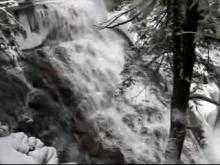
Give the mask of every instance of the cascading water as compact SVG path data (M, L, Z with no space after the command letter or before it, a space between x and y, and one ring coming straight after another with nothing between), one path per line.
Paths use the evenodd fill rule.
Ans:
M18 19L25 28L27 32L27 38L18 37L17 39L21 47L26 53L26 57L33 56L37 56L35 52L40 52L46 57L52 68L46 77L42 76L34 78L25 71L27 66L22 64L28 80L33 86L35 91L36 89L47 90L51 93L55 93L59 85L54 82L49 82L48 77L58 76L62 79L67 79L71 89L67 90L68 87L62 87L62 91L58 91L59 99L64 99L61 97L69 97L69 102L77 102L72 106L67 105L64 100L63 114L68 115L73 115L73 119L69 118L62 119L70 123L75 118L76 112L80 112L84 119L75 119L70 129L73 130L73 137L72 141L79 139L80 143L88 143L79 145L88 153L90 158L83 158L82 161L113 162L128 162L145 163L160 162L163 150L163 143L166 133L166 129L162 126L163 116L163 112L158 110L159 108L164 109L158 102L152 108L144 106L144 102L143 97L136 96L134 99L142 101L127 104L123 101L116 101L113 96L114 92L121 80L120 73L123 67L125 52L125 41L118 36L112 30L104 30L100 31L93 26L106 19L107 15L103 2L100 0L74 0L69 1L55 0L53 1L36 1L34 12L32 11L32 15L27 15L29 10L24 10L18 11L17 15ZM92 128L96 135L90 135L90 131L87 127L88 122L92 124ZM78 154L73 154L71 159L63 160L80 162L79 158L73 156ZM58 144L54 143L54 145L59 151L64 149ZM153 97L148 94L149 90L145 89L145 97ZM37 94L30 94L30 103ZM68 151L74 152L74 148L68 148ZM85 135L77 134L77 132L84 132ZM36 69L34 72L44 72ZM73 91L74 97L69 94ZM52 88L53 92L46 88ZM90 140L95 144L89 144ZM64 137L62 141L68 140ZM135 89L131 92L139 91ZM37 117L33 117L36 122ZM45 82L37 82L41 80Z
M17 126L15 121L14 127L18 130L40 138L48 145L54 146L57 150L61 162L94 163L160 163L163 156L164 146L167 135L167 131L169 124L168 107L158 100L155 94L155 90L151 90L150 86L146 88L145 85L149 83L143 80L129 89L125 96L120 99L115 99L114 92L121 81L120 74L123 68L125 53L125 41L111 30L99 30L93 26L106 19L107 13L102 0L45 0L39 1L35 0L33 6L22 7L16 11L16 16L27 32L26 39L18 35L17 40L24 53L23 57L18 62L21 69L16 75L16 83L13 87L23 100L19 101L15 107L16 114L29 114L34 122L31 126ZM187 155L186 161L197 159L195 155ZM12 75L13 68L12 71L6 73ZM7 115L15 117L10 113Z

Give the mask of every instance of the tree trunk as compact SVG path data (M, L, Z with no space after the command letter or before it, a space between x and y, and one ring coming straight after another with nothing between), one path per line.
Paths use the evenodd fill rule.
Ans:
M196 57L195 52L195 36L193 33L197 31L198 21L197 10L198 4L193 0L170 0L170 4L168 6L171 16L173 32L173 76L174 74L173 83L173 90L171 106L171 121L170 132L167 146L165 154L165 159L166 163L180 163L181 158L181 154L186 133L187 115L188 102L189 98L190 90L190 86L192 77L194 62ZM192 33L182 33L184 32L194 32Z

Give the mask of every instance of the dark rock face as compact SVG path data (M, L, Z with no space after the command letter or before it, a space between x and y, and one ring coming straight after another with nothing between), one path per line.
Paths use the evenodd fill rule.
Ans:
M27 105L33 112L33 118L34 122L32 125L32 129L29 129L31 135L37 136L49 145L55 146L61 154L60 161L75 161L80 162L80 160L73 160L74 156L70 154L76 150L76 147L69 148L72 146L77 146L83 162L85 162L82 152L87 152L91 157L91 161L97 162L122 163L123 161L123 156L118 149L106 150L98 140L99 139L97 133L93 127L93 123L89 122L85 117L82 110L79 105L83 98L83 94L78 91L74 90L74 86L69 79L65 78L59 70L53 66L48 58L48 54L39 50L26 55L23 61L24 71L24 75L34 88L35 89L27 94ZM60 141L64 141L63 146L60 146ZM65 152L66 148L68 148L69 152Z
M1 101L0 103L1 111L1 115L0 117L3 121L4 119L8 120L8 121L12 127L12 129L16 127L17 124L16 121L20 121L22 116L29 113L24 107L25 107L25 103L26 95L27 94L29 90L27 86L17 77L8 72L1 68L0 67L0 71L1 77L0 82L1 86L0 91L0 97Z
M57 149L60 162L95 163L119 164L126 163L158 163L162 161L162 155L167 134L167 130L164 125L165 121L165 112L166 108L154 108L137 104L132 104L127 100L123 100L118 103L113 96L116 85L119 81L119 75L121 67L117 65L123 57L123 48L120 47L121 41L119 42L117 37L114 38L115 33L107 32L100 32L89 27L94 25L84 8L77 11L75 8L64 8L63 4L55 5L40 5L40 9L36 11L32 4L29 10L26 10L25 3L16 13L19 19L19 12L24 16L28 13L33 13L28 17L26 29L29 33L26 39L22 40L26 44L22 54L15 43L13 47L10 43L10 37L5 34L1 33L0 42L6 43L6 47L2 50L0 46L0 120L4 120L9 121L12 131L22 131L31 136L34 136L40 139L47 145L53 146ZM42 42L34 42L36 35L41 36ZM65 19L66 11L71 12L70 17ZM14 50L14 55L8 53L10 49ZM84 0L75 0L80 4ZM47 34L43 35L41 32L45 30ZM155 81L159 82L160 78L155 78ZM85 1L89 3L94 1Z
M49 53L43 49L37 49L24 52L23 58L19 59L19 64L22 68L22 71L20 71L10 63L13 59L4 52L1 53L1 63L0 72L1 76L0 81L0 98L1 114L0 119L6 121L10 124L12 131L22 131L32 136L38 137L47 145L53 146L57 149L60 160L60 162L69 162L74 161L80 163L90 162L91 163L123 163L124 161L123 155L119 148L105 148L100 141L98 134L95 129L93 122L88 120L83 111L89 108L81 105L79 105L86 97L83 92L77 89L69 78L65 77L59 68L54 65L53 61L51 61ZM53 49L54 51L53 56L58 59L66 65L67 69L71 69L68 62L66 49L58 46ZM100 79L100 74L96 76ZM10 68L5 68L6 66Z

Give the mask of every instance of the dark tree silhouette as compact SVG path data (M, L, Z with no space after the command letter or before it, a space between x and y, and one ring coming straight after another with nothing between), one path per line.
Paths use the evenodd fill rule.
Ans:
M171 0L168 5L170 12L170 18L172 19L173 33L173 39L172 37L173 44L173 80L173 91L171 105L171 122L169 138L165 155L166 163L179 163L186 133L187 121L187 113L188 103L190 92L190 86L192 78L193 72L193 68L196 56L195 51L195 33L197 32L199 15L198 14L198 3L196 3L192 0ZM182 33L184 32L194 32L192 33Z

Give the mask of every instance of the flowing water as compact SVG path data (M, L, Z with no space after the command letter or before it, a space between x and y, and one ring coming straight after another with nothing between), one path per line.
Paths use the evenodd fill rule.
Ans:
M103 21L107 18L108 13L102 0L43 0L41 1L35 1L35 8L28 7L25 9L19 9L16 14L18 19L27 32L27 37L18 36L17 40L24 53L24 59L19 61L19 65L22 70L16 76L27 86L28 90L25 94L24 107L29 110L34 121L31 130L26 128L19 128L29 134L41 138L46 144L55 146L58 151L59 157L62 162L67 162L74 161L78 163L156 163L161 162L168 128L169 128L169 106L162 103L158 97L158 90L152 89L148 82L142 80L134 86L130 88L123 98L117 99L114 97L114 93L122 78L120 74L123 68L126 51L126 41L114 32L107 29L101 31L94 26ZM195 160L196 155L188 155L188 160Z
M125 53L125 41L110 30L98 30L95 25L105 20L108 14L102 0L71 0L69 1L56 0L52 1L39 1L35 3L41 7L36 7L33 16L27 17L27 11L20 11L18 15L19 20L24 26L27 32L27 38L18 37L18 41L25 52L31 52L40 46L48 54L50 62L62 76L69 80L73 87L74 92L80 93L83 97L77 104L86 117L86 120L92 121L98 137L104 147L103 152L114 149L116 153L123 158L112 158L119 162L122 160L126 162L146 163L157 162L161 161L161 156L166 133L166 130L162 124L164 111L158 109L165 109L158 101L154 102L154 95L147 88L144 95L136 96L140 89L145 86L134 87L128 95L132 97L129 104L122 100L121 101L114 99L114 93L121 80L120 72L122 71L124 62ZM144 104L147 98L151 99L150 104ZM54 49L63 53L54 53ZM73 107L70 111L76 111Z

